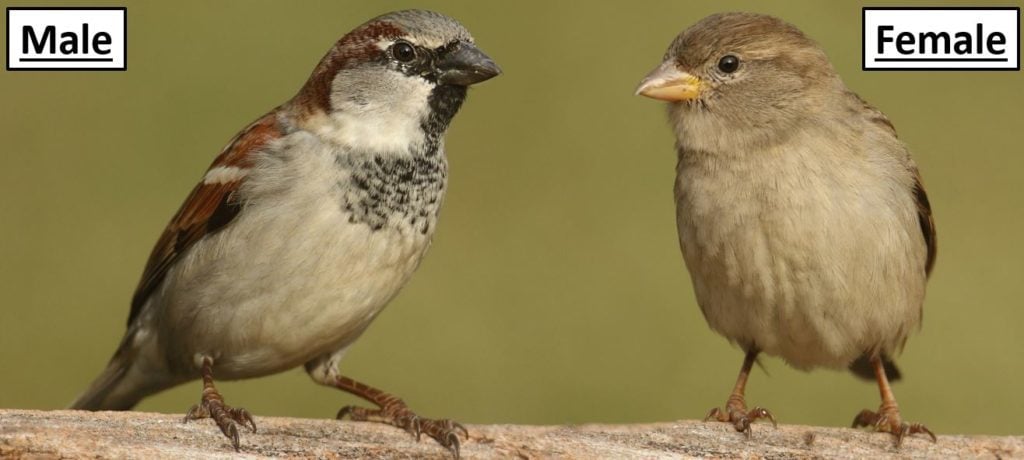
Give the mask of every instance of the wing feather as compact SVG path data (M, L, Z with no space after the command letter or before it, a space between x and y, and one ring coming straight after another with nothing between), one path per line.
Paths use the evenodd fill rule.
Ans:
M919 171L914 167L913 172L915 181L913 191L917 209L919 223L928 249L926 263L926 274L930 275L934 266L937 254L937 249L936 228L929 200L925 191Z
M927 249L927 253L925 266L927 276L932 272L937 255L937 249L936 228L930 204L922 182L920 173L908 156L909 169L914 179L912 194L916 204L919 223ZM894 137L898 137L894 126L886 115L852 91L847 91L849 95L859 102L860 108L868 113L868 120L888 132Z
M192 191L161 235L151 253L138 286L134 294L128 324L132 323L139 314L146 301L159 286L174 263L192 246L206 236L214 233L228 225L242 208L236 193L245 178L245 172L252 164L252 155L270 142L283 136L283 130L274 110L247 127L230 141L209 167L206 176ZM234 174L213 174L222 171L230 171Z

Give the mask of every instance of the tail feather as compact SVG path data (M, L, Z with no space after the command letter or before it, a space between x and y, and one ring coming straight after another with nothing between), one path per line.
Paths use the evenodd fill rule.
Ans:
M146 366L144 356L139 356L134 332L130 330L104 370L76 400L70 404L70 409L95 411L102 410L130 410L144 398L150 395L172 386L176 383L166 372Z
M115 393L128 371L128 364L115 355L104 370L76 400L70 404L70 409L95 411L100 410L129 410L139 401L123 398L113 399L109 397Z
M874 369L871 363L871 358L868 354L863 354L859 358L849 365L849 370L856 376L866 380L875 380L875 376ZM884 370L889 381L899 381L902 377L901 372L896 366L893 360L889 357L885 355L881 355Z

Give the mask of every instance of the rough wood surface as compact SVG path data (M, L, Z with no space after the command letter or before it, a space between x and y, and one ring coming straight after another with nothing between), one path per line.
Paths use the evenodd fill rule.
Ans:
M182 424L180 415L133 412L105 412L0 410L0 458L128 458L161 459L285 457L292 458L451 458L438 445L425 437L420 443L401 430L377 424L269 417L257 417L259 433L242 433L242 451L237 455L210 420ZM900 450L894 450L890 436L843 428L780 425L777 430L766 424L758 424L750 441L725 424L682 421L656 424L556 426L470 425L471 439L463 443L462 458L699 458L1024 458L1024 437L967 436L941 435L937 444L922 438L908 439Z

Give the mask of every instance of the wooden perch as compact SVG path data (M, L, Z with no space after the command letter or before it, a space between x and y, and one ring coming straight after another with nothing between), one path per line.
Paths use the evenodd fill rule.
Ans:
M446 451L425 436L420 443L401 430L377 424L344 421L264 417L257 417L259 433L242 432L242 451L238 455L209 419L183 424L181 415L132 412L105 412L0 410L0 458L125 458L158 459L286 457L299 458L450 458ZM1024 437L940 435L936 445L924 438L907 439L900 450L893 449L891 436L850 429L787 425L774 429L768 424L756 424L752 440L747 440L726 424L682 421L652 424L559 426L469 425L471 440L463 442L462 458L677 458L700 457L731 458L887 458L1024 458Z

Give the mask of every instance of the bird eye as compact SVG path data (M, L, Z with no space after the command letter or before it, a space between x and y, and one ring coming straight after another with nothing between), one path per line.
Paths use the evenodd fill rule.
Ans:
M727 55L722 57L718 63L718 69L723 72L728 74L735 72L738 68L739 64L739 60L736 56L732 55Z
M416 58L415 48L407 42L399 41L392 46L392 54L394 58L401 62L409 62Z

